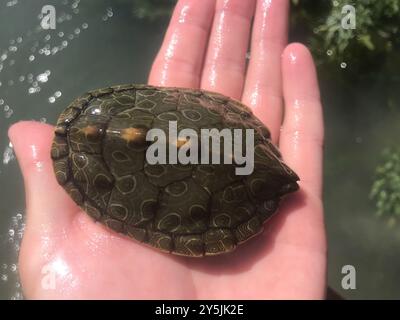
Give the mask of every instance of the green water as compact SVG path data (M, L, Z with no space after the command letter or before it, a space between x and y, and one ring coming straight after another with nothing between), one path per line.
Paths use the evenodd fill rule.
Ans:
M71 7L72 1L36 1L21 0L14 6L7 7L8 1L0 0L0 56L5 51L9 52L0 75L0 99L5 100L0 107L0 151L2 155L9 143L6 133L9 126L19 120L32 119L54 123L61 110L78 95L90 89L121 83L144 83L156 52L161 42L167 21L148 23L134 19L126 6L103 0L84 1L78 6L79 12L74 13ZM329 284L344 296L350 298L400 298L400 257L400 226L388 227L386 222L375 217L373 205L367 198L378 156L383 147L399 136L399 114L385 109L385 96L379 89L371 90L356 86L343 90L327 77L323 77L321 82L326 116L325 195L326 220L329 242ZM24 190L18 166L15 160L11 160L6 164L0 161L0 298L9 299L19 291L15 267L18 238L17 232L11 237L8 230L18 220L17 230L22 222L16 218L17 213L24 214ZM49 31L34 31L39 24L37 16L44 4L54 4L59 18L64 13L72 15L56 25L58 29ZM341 267L348 264L355 266L357 273L357 290L341 290ZM54 54L39 54L39 49L50 43L50 48L60 45L64 41L68 41L68 46ZM37 82L41 92L29 94L29 88L35 89L34 80L40 73L46 82ZM61 95L52 103L48 100L60 91ZM16 52L8 50L14 46L18 47ZM34 61L29 61L30 54L35 56ZM10 107L3 111L5 105Z

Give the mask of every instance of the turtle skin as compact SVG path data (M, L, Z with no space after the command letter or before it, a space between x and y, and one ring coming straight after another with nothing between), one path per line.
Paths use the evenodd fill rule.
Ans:
M241 103L220 94L206 91L179 88L157 87L146 85L119 85L89 92L74 100L61 114L57 123L51 151L56 179L71 197L89 216L117 232L165 252L192 257L216 255L231 252L240 244L263 231L263 223L276 213L281 197L298 189L298 177L282 160L279 150L271 143L269 130L252 114L250 109ZM166 129L170 120L177 121L178 129L190 128L198 132L204 128L254 129L254 171L249 175L235 175L235 164L149 164L145 156L149 143L145 138L147 131L153 128Z

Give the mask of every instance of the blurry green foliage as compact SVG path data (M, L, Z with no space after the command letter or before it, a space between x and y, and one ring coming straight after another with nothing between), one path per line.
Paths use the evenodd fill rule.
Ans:
M319 65L323 64L327 67L331 62L336 68L344 61L351 67L345 75L341 74L342 79L351 81L363 79L369 80L374 79L399 82L399 77L397 71L400 67L400 0L361 0L353 1L343 0L323 1L301 0L292 0L292 29L302 28L306 40L310 46ZM342 29L342 19L347 15L341 11L345 5L351 5L355 8L356 20L356 29ZM376 73L377 69L382 73L379 77Z
M300 39L310 47L317 64L320 76L323 81L333 81L344 89L353 88L356 92L358 87L368 90L368 87L377 88L386 96L386 101L378 107L383 108L400 111L400 106L400 48L400 0L358 0L354 1L346 0L321 1L309 0L292 0L291 17L291 33L294 39ZM342 20L347 14L342 12L342 8L346 5L351 5L355 8L356 24L356 29L342 29Z
M152 22L160 18L169 17L176 2L176 0L131 0L132 6L133 7L132 12L135 17L140 19L144 19L148 20Z
M382 164L379 165L376 170L376 178L373 184L370 196L376 203L377 214L381 216L386 216L390 218L400 218L400 148L395 149L386 149L383 154L383 159Z
M339 58L346 57L346 53L353 56L352 51L359 46L370 51L392 52L394 43L399 43L399 33L400 5L399 0L359 0L355 1L335 0L330 7L330 11L323 23L314 29L316 36L314 40L319 44L323 44L323 48L327 50L331 49L336 53ZM351 4L354 7L356 16L356 29L344 29L341 24L342 20L345 15L342 11L343 6Z

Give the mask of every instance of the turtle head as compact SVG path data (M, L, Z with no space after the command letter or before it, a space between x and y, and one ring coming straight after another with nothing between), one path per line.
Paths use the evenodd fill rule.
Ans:
M299 188L299 186L297 182L291 182L287 184L286 184L282 187L281 188L278 193L279 193L280 196L297 191Z

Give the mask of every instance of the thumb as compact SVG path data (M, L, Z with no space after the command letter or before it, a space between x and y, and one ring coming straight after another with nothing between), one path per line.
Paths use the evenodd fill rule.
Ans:
M45 228L50 232L59 226L62 227L71 220L72 214L78 212L78 208L59 184L56 180L50 155L51 144L54 136L54 128L49 125L31 121L19 122L11 126L8 133L16 154L23 175L25 187L27 212L27 227L32 230Z

